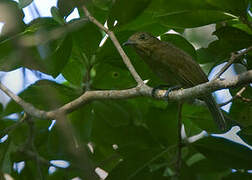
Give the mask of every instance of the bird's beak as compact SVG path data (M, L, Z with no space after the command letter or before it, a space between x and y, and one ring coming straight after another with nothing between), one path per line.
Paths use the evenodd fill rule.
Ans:
M135 42L131 40L127 40L127 41L123 43L123 46L131 45L135 45L136 43Z

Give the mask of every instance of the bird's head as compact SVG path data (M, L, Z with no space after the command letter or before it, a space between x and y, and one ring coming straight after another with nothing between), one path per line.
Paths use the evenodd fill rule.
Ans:
M146 50L152 47L153 45L154 44L159 41L157 38L146 32L138 32L136 33L131 36L130 37L127 41L123 43L124 47L126 45L130 45L135 47L136 48L140 50Z

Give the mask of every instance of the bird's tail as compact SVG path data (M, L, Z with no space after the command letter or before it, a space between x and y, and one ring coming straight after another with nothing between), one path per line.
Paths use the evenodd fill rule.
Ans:
M204 97L204 101L205 101L213 117L213 118L217 124L220 129L224 131L226 128L225 118L224 118L223 114L217 104L215 100L212 95L208 95L210 96Z

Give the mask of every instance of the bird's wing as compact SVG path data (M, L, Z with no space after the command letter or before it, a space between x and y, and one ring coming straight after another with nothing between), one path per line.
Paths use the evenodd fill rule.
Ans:
M179 80L181 84L187 87L191 87L208 81L207 77L197 62L193 60L193 58L188 54L182 50L176 47L169 43L165 43L166 48L165 49L166 53L170 53L166 56L162 56L162 62L165 66L169 66L174 72Z

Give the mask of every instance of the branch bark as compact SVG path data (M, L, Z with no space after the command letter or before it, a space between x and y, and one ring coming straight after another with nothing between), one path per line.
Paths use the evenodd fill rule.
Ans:
M246 54L247 53L251 50L252 50L252 46L249 47L245 50L237 54L233 53L231 53L231 56L229 60L221 69L215 76L214 79L216 79L220 77L235 61L239 58Z
M76 99L68 103L57 109L50 111L46 111L40 110L36 108L31 104L26 102L18 96L13 93L7 88L2 84L0 82L0 89L4 92L23 108L26 113L34 117L45 119L56 119L61 113L65 114L69 113L86 104L94 100L109 99L125 99L142 96L152 97L152 88L144 84L141 84L135 87L130 89L120 90L106 90L92 91L88 91ZM172 101L180 101L188 99L196 98L208 93L214 92L214 91L226 88L232 88L241 86L247 84L252 83L252 70L246 72L239 75L234 76L228 79L218 79L207 82L188 89L182 89L173 91L168 94L168 99ZM154 95L154 98L159 99L167 99L163 97L165 96L166 90L157 90Z

